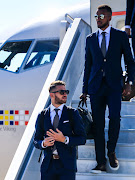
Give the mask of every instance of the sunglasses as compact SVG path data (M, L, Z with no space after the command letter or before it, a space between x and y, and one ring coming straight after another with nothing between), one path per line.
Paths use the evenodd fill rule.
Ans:
M59 91L51 92L52 93L57 93L58 92L62 95L67 94L68 95L69 94L69 90L57 90Z
M105 15L103 14L97 15L97 14L94 16L97 21L98 17L100 19L104 19L105 17Z

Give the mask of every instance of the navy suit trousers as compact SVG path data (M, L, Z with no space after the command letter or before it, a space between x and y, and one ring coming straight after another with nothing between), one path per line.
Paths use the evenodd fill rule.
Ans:
M55 159L57 160L51 159L50 164L47 171L43 171L43 173L41 170L41 180L75 180L75 171L70 171L72 170L65 169L61 161L59 160L61 159Z
M132 45L134 56L135 58L135 24L133 24L131 29L132 33Z
M108 140L107 144L108 152L114 152L115 150L116 144L118 139L120 127L120 121L121 101L121 96L122 92L113 90L108 86L104 78L101 85L101 86L97 92L98 93L90 95L90 100L91 104L92 114L94 124L95 138L94 137L95 143L96 159L98 164L104 164L106 163L105 150L105 135L104 131L105 125L105 113L106 107L108 104L109 114L109 119L108 136Z

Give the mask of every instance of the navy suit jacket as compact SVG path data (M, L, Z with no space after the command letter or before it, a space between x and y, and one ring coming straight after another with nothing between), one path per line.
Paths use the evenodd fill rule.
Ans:
M76 109L72 109L73 119L73 130L70 123L69 122L69 117L67 107L68 106L64 105L61 117L59 123L58 128L64 135L69 137L69 143L67 144L65 144L61 142L55 142L58 153L63 164L66 169L74 170L75 171L77 170L76 161L76 146L85 144L86 140L86 136L83 123L81 118L77 110ZM52 157L52 151L53 147L42 148L41 144L45 136L46 137L47 137L46 132L47 131L50 129L54 129L51 122L50 113L50 108L48 107L45 114L44 119L44 123L41 122L41 114L38 115L36 126L36 130L34 138L34 143L35 147L39 149L44 150L44 158L41 167L41 171L43 171L47 170L50 161Z
M106 54L106 57L104 59L103 55L99 46L98 37L98 31L94 33L89 35L86 40L86 44L85 65L84 73L83 86L83 93L90 94L95 94L99 88L101 84L103 76L103 70L105 73L106 81L111 88L117 91L121 91L122 89L122 75L121 58L123 53L124 55L125 64L127 65L128 81L133 81L133 76L135 68L134 69L135 65L132 55L128 38L126 33L117 29L111 28L110 34L110 38L108 50Z
M126 16L125 25L131 25L131 28L132 26L135 22L135 0L127 0L126 12Z

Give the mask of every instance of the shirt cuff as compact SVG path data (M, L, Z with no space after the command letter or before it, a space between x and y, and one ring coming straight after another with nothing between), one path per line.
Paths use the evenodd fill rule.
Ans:
M127 82L130 84L128 85L133 85L133 82L131 81Z
M47 146L44 146L43 143L45 141L42 141L41 146L43 148L47 148Z
M130 25L125 25L125 28L131 28Z

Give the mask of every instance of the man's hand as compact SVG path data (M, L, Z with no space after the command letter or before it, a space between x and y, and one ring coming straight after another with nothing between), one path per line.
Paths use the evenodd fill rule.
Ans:
M65 137L62 132L58 129L56 127L56 131L58 132L56 132L51 129L49 129L49 132L48 130L46 134L50 137L54 138L55 141L64 142L66 138Z
M128 36L131 35L131 31L130 28L125 28L125 32L126 32Z
M81 98L83 102L82 105L83 107L84 103L87 104L86 102L87 100L87 94L85 93L80 95L80 100Z
M122 95L125 96L132 94L131 93L131 85L127 83L124 87L124 89Z
M82 99L82 101L86 103L87 98L87 94L85 93L80 95L80 99Z
M53 146L55 141L53 137L46 137L43 142L43 145L44 147L49 146Z

